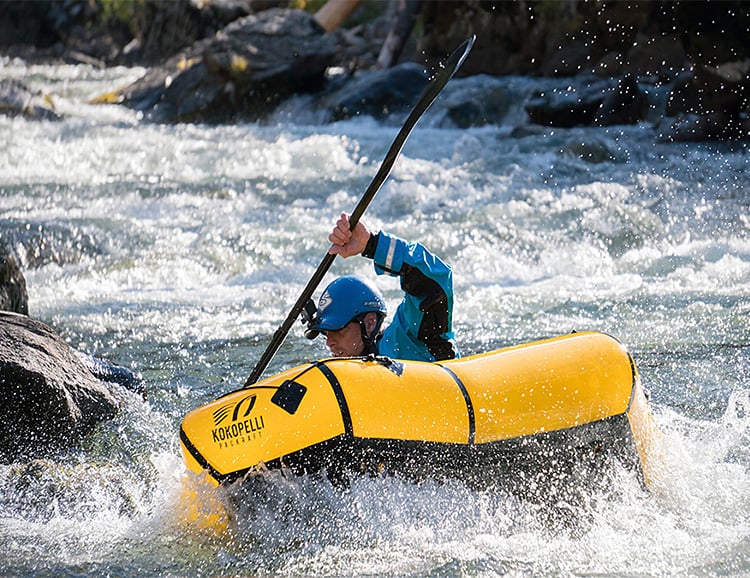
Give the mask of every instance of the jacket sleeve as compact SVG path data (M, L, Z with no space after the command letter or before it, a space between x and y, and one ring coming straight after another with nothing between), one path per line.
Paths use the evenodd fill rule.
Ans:
M399 277L404 296L378 345L380 354L396 358L432 361L450 359L458 357L452 326L453 291L451 267L430 252L421 243L409 242L384 232L376 235L373 257L376 274L386 274Z

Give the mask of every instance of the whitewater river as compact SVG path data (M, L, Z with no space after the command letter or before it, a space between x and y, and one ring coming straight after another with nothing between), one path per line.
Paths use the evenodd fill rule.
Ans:
M51 463L0 465L0 575L111 575L500 576L745 576L750 574L750 152L747 144L663 144L650 122L628 127L512 131L524 122L521 101L509 106L504 124L460 131L443 123L444 103L465 91L494 87L493 79L454 80L412 134L392 174L363 218L368 224L424 243L454 266L456 334L464 355L579 330L600 330L620 338L633 353L664 439L662 468L648 491L624 470L606 495L593 491L571 514L588 522L574 531L546 523L538 508L497 491L472 491L459 482L413 484L390 478L360 479L345 490L316 479L267 476L249 488L233 488L233 501L217 491L203 492L207 510L235 504L225 532L189 523L181 495L187 477L178 448L178 426L184 413L241 385L325 253L327 233L341 211L351 211L377 169L403 118L381 123L366 119L320 125L299 100L267 124L157 126L141 122L134 112L117 106L89 106L87 99L136 79L143 70L97 70L84 66L32 67L7 60L0 62L0 77L19 78L51 93L65 120L45 123L0 116L0 234L20 256L28 286L31 315L52 325L76 348L140 371L150 392L147 402L132 395L118 417L98 428L81 451ZM269 367L268 373L325 355L324 343L307 341L296 325ZM330 274L355 273L373 277L369 262L361 259L337 260ZM376 279L393 309L400 295L394 279ZM513 91L531 93L532 81L515 78Z

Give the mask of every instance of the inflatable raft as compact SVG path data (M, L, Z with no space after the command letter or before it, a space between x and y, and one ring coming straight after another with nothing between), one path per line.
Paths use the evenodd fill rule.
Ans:
M478 481L495 481L530 472L571 472L584 463L597 470L614 460L634 470L647 482L655 429L633 359L619 341L602 333L574 333L564 336L449 361L432 363L393 360L387 358L325 359L288 370L231 393L188 413L181 424L180 437L185 463L195 473L206 473L215 484L231 482L257 469L286 467L297 473L324 471L334 478L365 472L386 472L417 478L455 476Z

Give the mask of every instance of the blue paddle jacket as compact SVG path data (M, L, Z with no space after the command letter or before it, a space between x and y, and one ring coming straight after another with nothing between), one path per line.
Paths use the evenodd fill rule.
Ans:
M392 358L425 361L438 361L459 357L452 328L453 290L451 267L432 254L420 243L406 241L388 233L381 232L371 236L371 241L362 254L373 259L376 273L400 277L401 288L404 292L404 298L397 308L391 321L377 341L377 353Z

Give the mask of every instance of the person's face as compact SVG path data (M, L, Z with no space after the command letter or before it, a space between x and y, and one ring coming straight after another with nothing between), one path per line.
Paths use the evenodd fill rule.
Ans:
M325 333L326 337L326 345L333 357L353 357L362 355L364 348L364 344L362 340L362 334L360 326L357 321L352 321L340 330L336 331L328 331Z

